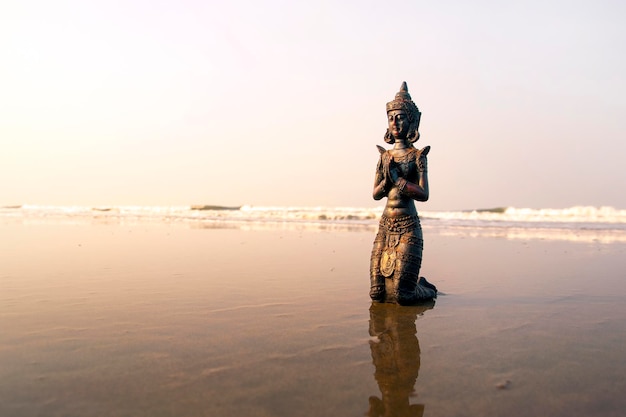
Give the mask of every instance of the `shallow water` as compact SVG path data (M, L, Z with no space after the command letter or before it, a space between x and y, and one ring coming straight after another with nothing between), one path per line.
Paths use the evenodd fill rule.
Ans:
M374 236L371 230L198 228L185 224L24 224L5 222L0 228L0 416L310 416L314 415L477 416L618 416L626 407L626 361L625 244L501 238L426 228L423 273L444 292L433 306L406 308L370 304L368 296L369 253Z

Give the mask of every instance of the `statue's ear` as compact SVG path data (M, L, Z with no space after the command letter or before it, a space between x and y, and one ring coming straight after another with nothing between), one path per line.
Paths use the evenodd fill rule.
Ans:
M389 130L388 128L384 136L384 139L386 143L393 144L395 141Z
M418 130L416 128L414 131L412 128L407 137L407 138L410 143L414 143L418 141L416 140L419 140L420 134Z

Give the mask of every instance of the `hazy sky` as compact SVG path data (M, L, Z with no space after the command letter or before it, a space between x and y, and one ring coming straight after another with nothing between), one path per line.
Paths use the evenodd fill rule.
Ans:
M238 205L377 206L371 195L375 168L386 127L385 103L391 100L404 80L422 113L420 146L432 145L429 160L431 199L417 210L461 209L500 206L563 208L578 205L626 207L626 2L620 1L269 1L110 1L49 1L5 0L0 5L0 204L159 205L219 204Z

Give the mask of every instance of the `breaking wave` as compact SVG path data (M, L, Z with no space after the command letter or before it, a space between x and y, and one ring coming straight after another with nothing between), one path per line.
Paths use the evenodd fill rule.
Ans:
M70 223L100 222L129 223L149 221L190 223L193 227L284 228L304 227L327 229L375 229L383 207L333 207L231 206L208 205L172 206L100 206L94 207L74 206L14 205L0 207L0 219L33 223L50 221ZM614 240L626 241L626 210L609 207L577 206L563 209L538 209L505 207L452 211L421 211L420 216L423 227L440 229L445 233L490 233L496 236L503 234L521 236L557 236L584 234L587 240L593 240L601 236L610 236Z

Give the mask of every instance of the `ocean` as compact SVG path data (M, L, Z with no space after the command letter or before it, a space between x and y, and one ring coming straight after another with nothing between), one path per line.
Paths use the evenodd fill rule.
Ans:
M0 207L0 220L34 224L50 222L68 224L103 223L134 224L140 222L185 223L193 227L201 227L253 229L281 228L288 229L320 229L353 230L376 229L383 207L314 207L248 206L235 207L212 205L166 206L67 206L19 205ZM437 228L443 234L495 237L503 237L513 239L541 239L607 243L626 242L626 210L609 207L576 206L568 208L555 209L549 208L539 209L504 207L450 211L420 211L419 215L424 229Z

